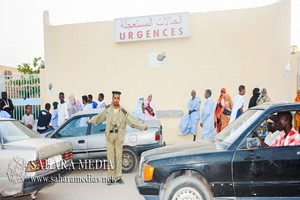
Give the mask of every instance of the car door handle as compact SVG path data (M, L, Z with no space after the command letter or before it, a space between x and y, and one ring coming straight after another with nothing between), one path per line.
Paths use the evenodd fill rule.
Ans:
M82 144L85 143L85 140L78 140L78 144Z
M300 151L299 152L298 150L297 155L300 155Z

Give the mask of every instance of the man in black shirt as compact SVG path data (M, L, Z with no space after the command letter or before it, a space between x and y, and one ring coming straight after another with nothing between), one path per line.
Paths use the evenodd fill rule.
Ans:
M0 105L0 109L5 111L9 114L10 114L12 118L13 115L14 106L13 104L10 98L9 100L7 97L7 92L2 92L2 101Z
M50 124L52 116L50 112L49 111L51 107L52 106L48 103L46 103L45 106L45 110L41 110L39 113L39 116L37 126L37 131L40 133L44 133L51 130L52 129L54 129L48 124Z

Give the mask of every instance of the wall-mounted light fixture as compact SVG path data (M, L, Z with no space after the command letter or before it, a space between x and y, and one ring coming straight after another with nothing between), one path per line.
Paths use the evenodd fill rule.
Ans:
M41 60L41 68L44 69L45 67L45 61L43 60Z
M291 54L295 54L298 50L298 49L296 45L292 45L291 48Z

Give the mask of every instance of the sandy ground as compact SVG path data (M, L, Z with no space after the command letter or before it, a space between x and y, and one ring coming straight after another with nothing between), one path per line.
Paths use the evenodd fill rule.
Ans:
M114 184L110 186L105 183L57 183L50 187L44 189L40 191L37 195L37 199L44 200L79 200L86 199L84 200L97 199L101 199L118 200L122 199L127 200L142 200L144 199L139 193L136 187L134 179L138 171L136 168L135 171L129 174L123 174L124 185ZM91 177L97 177L102 180L103 176L105 180L106 175L106 171L100 170L88 170L82 171L76 170L66 177L70 177L69 182L74 177L84 177L82 178ZM30 200L31 198L29 195L24 197L12 198L5 198L5 200Z

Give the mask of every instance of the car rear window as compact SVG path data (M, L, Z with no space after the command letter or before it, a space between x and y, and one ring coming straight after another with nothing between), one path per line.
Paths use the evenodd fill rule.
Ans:
M33 138L36 138L41 137L38 134L32 131L17 121L1 121L0 124L0 136L1 142L6 143L22 140Z

